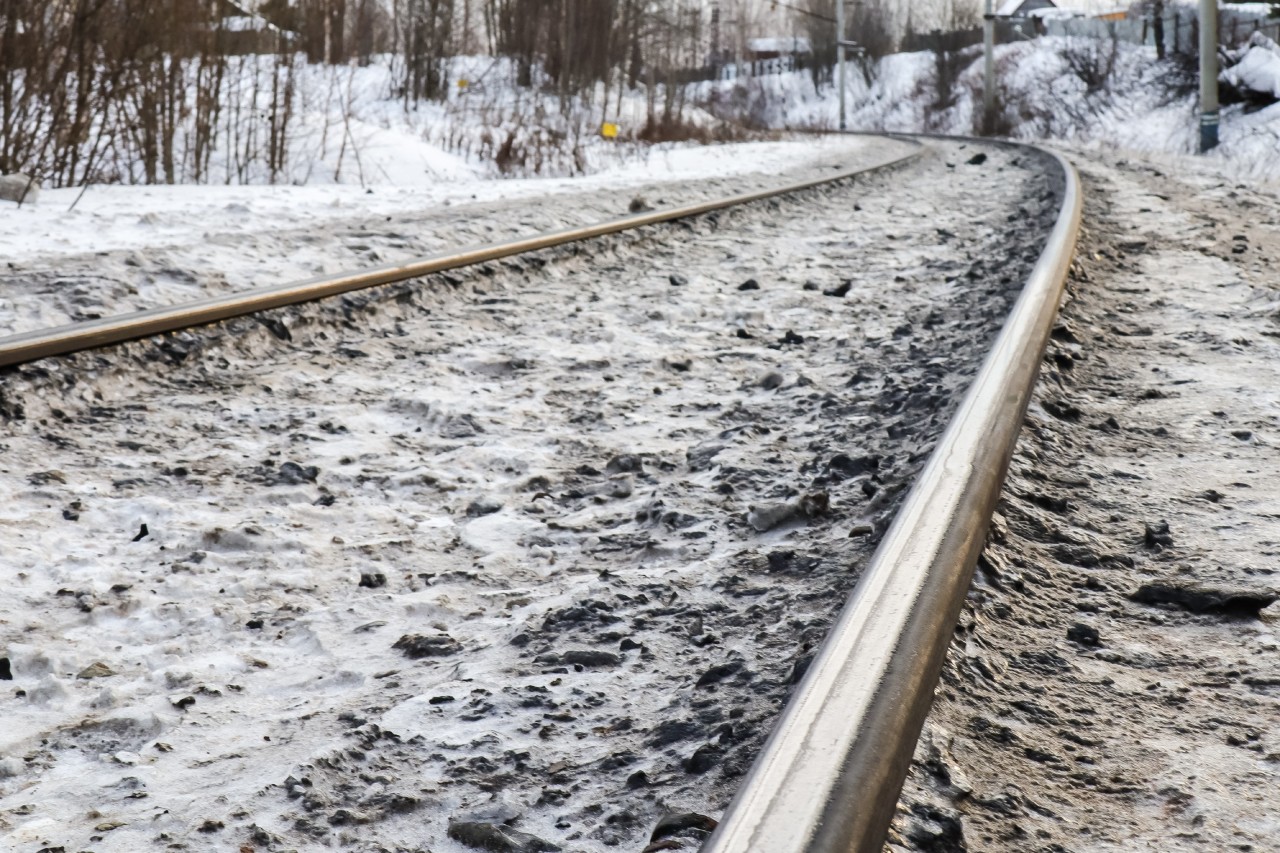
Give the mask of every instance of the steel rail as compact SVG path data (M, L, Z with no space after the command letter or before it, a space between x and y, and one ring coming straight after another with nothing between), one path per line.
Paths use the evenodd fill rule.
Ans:
M691 217L799 191L901 165L919 156L922 149L916 140L900 140L913 142L918 148L882 163L749 193L640 214L600 223L428 256L367 270L274 285L167 307L160 307L0 338L0 368L109 345L373 287L646 226Z
M1065 174L1062 208L1038 261L975 380L793 696L719 826L701 850L705 853L876 853L881 852L942 667L1003 482L1055 317L1079 232L1082 204L1078 174L1064 158L1050 153Z

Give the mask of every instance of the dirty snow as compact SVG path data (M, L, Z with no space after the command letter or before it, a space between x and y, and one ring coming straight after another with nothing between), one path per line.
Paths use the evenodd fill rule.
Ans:
M1274 474L1280 412L1280 298L1274 273L1280 258L1280 193L1236 183L1209 162L1180 161L1175 169L1113 156L1077 159L1084 176L1087 224L1066 304L955 643L900 808L892 849L1138 851L1273 850L1280 827L1280 644L1275 601L1280 594L1276 562L1280 491Z
M1033 158L998 150L970 165L974 149L938 144L917 165L792 198L430 279L22 368L0 377L0 550L7 594L0 606L0 640L14 677L0 691L0 846L7 850L423 849L459 853L486 833L527 832L524 849L642 849L663 813L719 814L973 371L1035 256L1057 202ZM695 820L678 832L693 846L707 825Z

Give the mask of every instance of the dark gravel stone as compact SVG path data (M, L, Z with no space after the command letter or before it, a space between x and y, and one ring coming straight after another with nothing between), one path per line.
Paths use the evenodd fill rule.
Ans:
M641 472L643 466L641 458L633 454L619 454L608 461L605 467L606 473L612 474Z
M301 485L305 483L315 483L315 479L320 475L320 469L314 465L299 465L295 462L284 462L275 471L275 476L269 476L269 485Z
M1273 590L1253 590L1237 588L1218 588L1176 581L1158 581L1143 585L1128 597L1135 602L1152 605L1172 605L1196 613L1215 613L1227 615L1256 616L1260 610L1275 602L1280 596Z
M985 163L988 158L987 153L979 152L965 162L968 165L981 165Z
M487 497L481 497L471 502L466 509L466 515L469 517L479 517L495 513L499 511L503 508L503 503L495 499Z
M675 813L666 815L659 820L650 838L650 842L677 835L687 834L692 831L704 839L719 825L716 820L705 815L692 813Z
M741 670L743 665L741 661L730 661L725 663L713 666L704 673L698 680L695 686L699 688L709 686L717 683Z
M781 345L801 345L805 343L805 338L792 330L787 330L784 335L780 340Z
M1083 413L1079 408L1065 401L1054 401L1050 400L1042 402L1043 407L1049 414L1058 419L1069 422L1077 422L1082 417Z
M671 286L686 286L688 283L688 277L678 273L673 273L668 276Z
M1101 644L1100 635L1096 628L1082 623L1076 623L1069 627L1067 631L1067 639L1084 646L1095 647Z
M784 384L785 378L781 372L775 370L771 370L763 374L756 384L765 390L773 390Z
M712 769L719 761L723 755L723 750L711 744L704 744L695 751L684 763L685 770L691 774L702 774Z
M789 684L798 684L803 678L811 664L814 658L814 654L807 654L797 659L788 680Z
M0 657L0 680L13 680L13 676L12 672L10 659L7 657Z
M596 650L569 650L560 655L560 663L568 665L578 665L591 667L614 666L621 664L622 660L619 655L611 652Z
M712 460L716 458L724 448L724 444L699 444L699 447L691 447L685 451L685 457L690 471L706 471L712 464Z
M740 291L752 291L761 289L759 283L753 278L751 278L739 285L737 289Z
M544 851L561 851L559 846L530 834L517 831L507 826L484 822L450 822L448 830L448 837L471 848L499 853L544 853Z
M359 587L368 588L378 588L386 585L386 577L384 573L378 572L372 572L368 573L361 573L359 583Z
M1144 523L1144 543L1146 547L1155 550L1173 546L1173 539L1170 533L1168 521L1162 521L1156 524Z
M852 285L852 280L846 280L841 284L834 288L828 289L823 291L823 295L831 297L842 298L846 296L850 290Z
M920 804L912 806L906 835L919 849L931 853L967 853L968 849L964 839L960 813Z
M484 432L484 430L472 415L464 414L459 416L449 417L440 428L440 433L444 438L457 439L473 437Z
M454 654L462 650L462 645L446 634L441 634L430 636L407 634L401 637L393 644L392 648L400 651L407 657L414 660L429 657L436 657Z
M687 720L669 720L661 723L651 730L647 743L653 747L663 747L680 741L702 736L702 727L697 723Z
M881 463L881 456L867 455L854 458L842 452L833 456L828 463L828 468L830 472L843 478L850 478L869 473L873 473L879 470Z
M628 789L634 790L648 786L649 782L646 772L642 770L633 773L628 777L625 784Z

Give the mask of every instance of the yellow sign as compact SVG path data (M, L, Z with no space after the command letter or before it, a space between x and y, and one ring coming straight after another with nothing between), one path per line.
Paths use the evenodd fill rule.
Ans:
M609 122L602 123L600 132L602 137L608 139L617 139L620 129L618 124Z
M459 89L466 89L469 85L469 80L462 78L457 81L457 85Z

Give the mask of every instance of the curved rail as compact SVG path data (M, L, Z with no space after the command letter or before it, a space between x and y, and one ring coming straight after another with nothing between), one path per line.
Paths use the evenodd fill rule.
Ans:
M869 853L881 851L942 666L1004 478L1056 314L1079 231L1082 203L1078 175L1064 158L1054 155L1066 178L1062 209L1041 255L982 368L809 669L715 833L702 848L703 853Z
M368 270L269 286L167 307L161 307L0 338L0 368L196 326L252 313L305 302L578 241L582 241L648 225L672 221L803 190L898 166L921 155L920 143L906 139L917 146L916 150L882 163L750 193L631 216L602 223L424 257Z

